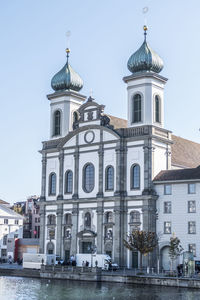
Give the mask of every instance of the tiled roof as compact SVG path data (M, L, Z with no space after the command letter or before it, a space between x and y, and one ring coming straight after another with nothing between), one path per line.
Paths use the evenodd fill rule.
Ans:
M114 126L114 129L123 128L127 128L127 120L125 119L120 118L110 115L106 114L110 119L110 125Z
M200 165L200 144L174 135L172 135L172 139L173 143L172 145L171 154L172 166L176 168L194 168ZM123 128L127 128L127 120L110 115L106 114L110 119L110 125L111 125L116 129ZM59 143L63 140L63 138L59 138L59 139L47 141L43 144L44 148L42 149L47 149L56 148Z
M172 165L177 166L175 167L190 168L194 168L200 165L200 144L183 138L173 135L172 136L173 143L172 148Z
M9 203L1 199L0 200L0 204L5 205L9 205Z
M199 166L196 168L179 169L173 170L168 170L162 171L155 177L153 181L166 181L183 180L195 180L200 179L200 166Z

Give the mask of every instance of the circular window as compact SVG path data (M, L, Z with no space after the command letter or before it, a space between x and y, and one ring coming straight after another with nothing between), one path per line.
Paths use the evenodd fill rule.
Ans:
M84 136L84 139L86 143L92 143L94 141L95 135L93 131L87 131Z

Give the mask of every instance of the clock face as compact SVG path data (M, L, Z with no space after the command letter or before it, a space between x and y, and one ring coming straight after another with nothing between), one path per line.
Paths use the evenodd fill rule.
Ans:
M90 130L91 131L87 131L84 136L84 139L86 143L92 143L94 140L95 136L94 132Z

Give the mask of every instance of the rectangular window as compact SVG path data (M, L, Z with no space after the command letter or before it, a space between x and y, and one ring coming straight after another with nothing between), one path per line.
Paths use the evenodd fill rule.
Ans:
M35 219L35 223L37 223L38 219L36 217Z
M19 224L19 220L15 220L15 225L18 225Z
M189 221L188 224L188 234L195 234L196 232L196 222L194 221Z
M195 183L190 183L192 184L188 184L188 193L191 194L195 194L196 192L196 187Z
M189 244L188 247L188 251L192 253L193 253L194 256L196 256L196 244Z
M169 221L165 222L164 223L164 234L171 234L171 222L167 222Z
M18 238L18 234L14 234L14 239L17 239Z
M171 195L172 193L172 186L170 184L166 184L165 186L164 184L164 194L167 195Z
M188 201L188 213L196 213L196 201Z
M166 201L168 202L164 202L164 213L171 213L171 201Z
M4 224L8 224L8 219L4 219Z

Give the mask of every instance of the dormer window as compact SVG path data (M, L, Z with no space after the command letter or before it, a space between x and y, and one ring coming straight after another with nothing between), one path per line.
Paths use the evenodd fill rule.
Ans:
M155 98L155 122L161 123L159 122L161 122L160 109L160 100L158 95L156 95Z
M61 134L61 125L60 127L61 123L61 114L59 110L57 110L56 112L55 110L54 117L54 135L56 136Z
M140 94L136 94L133 99L133 123L141 122L141 96Z

